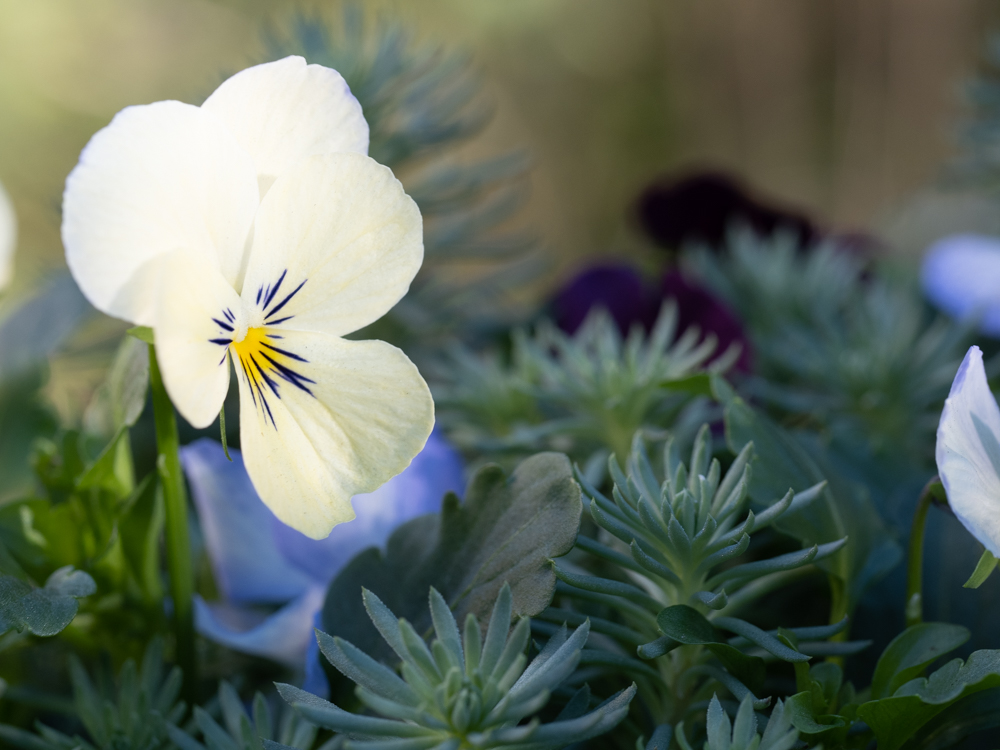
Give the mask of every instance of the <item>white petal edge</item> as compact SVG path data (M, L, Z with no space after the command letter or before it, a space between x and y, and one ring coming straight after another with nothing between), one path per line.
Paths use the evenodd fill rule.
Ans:
M422 219L418 208L389 169L364 155L345 153L310 157L277 181L262 201L255 226L252 250L242 296L248 308L253 306L259 292L286 275L281 291L261 314L261 320L293 317L285 325L298 330L320 331L341 336L378 320L405 295L423 260ZM304 283L300 292L285 304L284 295Z
M272 518L274 543L286 560L317 580L329 583L354 556L372 545L384 548L393 531L402 524L418 516L439 511L445 493L451 491L461 495L464 489L462 459L435 428L424 446L407 468L371 493L353 497L351 502L356 516L350 523L335 527L327 538L317 541L306 538L302 534Z
M6 287L11 281L13 274L14 251L16 246L17 228L16 216L13 205L2 184L0 184L0 290Z
M923 262L921 278L925 292L934 305L956 319L963 320L978 316L980 330L989 336L1000 337L1000 238L973 234L963 234L946 237L933 244Z
M371 492L405 469L424 446L434 425L433 402L428 387L411 361L399 349L380 341L349 341L322 333L282 331L281 346L308 361L295 365L299 373L315 382L306 384L314 396L276 377L281 398L274 397L264 385L267 409L260 407L260 390L253 394L247 376L237 364L241 406L241 447L248 472L261 499L281 521L313 539L324 539L335 525L354 519L351 496Z
M188 480L217 587L225 600L234 603L265 604L283 603L302 595L311 585L321 584L286 559L272 530L272 524L277 523L273 515L260 500L247 474L239 450L230 449L231 462L226 456L220 443L209 438L201 438L181 448L180 458Z
M994 555L1000 556L1000 409L988 386L980 348L974 346L969 349L957 373L943 410L937 433L936 460L941 479L947 493L950 507L966 529Z
M91 139L68 178L63 201L62 236L69 268L88 300L101 311L138 324L152 325L154 293L140 286L151 279L134 275L150 259L179 248L199 248L231 285L239 287L245 267L248 237L260 199L253 161L219 120L200 108L174 101L125 108Z
M247 68L224 81L202 106L225 122L243 148L251 154L256 165L261 195L265 194L276 178L290 170L295 163L310 155L346 151L367 154L369 142L369 128L359 103L340 74L335 70L317 65L307 65L303 57L291 56L280 60Z
M261 621L256 622L252 612L223 604L207 603L199 596L195 596L195 623L197 631L207 638L237 651L271 659L292 667L302 667L311 640L315 639L313 627L315 615L322 607L326 591L321 587L312 587L306 592Z
M217 417L229 388L230 367L227 355L229 345L223 342L234 333L223 329L222 324L238 330L240 323L240 300L235 291L218 272L197 253L186 250L178 250L163 255L149 263L143 272L147 275L156 277L158 283L156 312L153 323L157 358L166 390L181 415L196 428L208 427ZM235 320L230 324L224 313L230 310Z

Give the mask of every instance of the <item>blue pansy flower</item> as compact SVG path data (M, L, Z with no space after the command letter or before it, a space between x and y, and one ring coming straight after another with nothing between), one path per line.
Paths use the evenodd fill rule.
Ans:
M231 450L232 462L226 459L221 444L205 437L181 449L181 458L191 489L220 598L216 603L195 598L196 627L203 636L238 651L265 657L292 666L301 666L309 648L315 645L313 628L331 579L359 552L371 546L383 546L394 529L406 520L439 510L443 494L463 488L462 461L454 449L435 431L408 468L372 493L353 497L355 520L336 527L326 539L314 540L280 522L260 499L246 471L240 451ZM307 687L322 688L322 673L311 663L307 665ZM264 607L278 607L268 615Z
M974 234L960 234L946 237L933 244L925 257L921 274L923 288L927 296L935 306L958 320L977 319L980 332L993 337L1000 337L1000 238Z

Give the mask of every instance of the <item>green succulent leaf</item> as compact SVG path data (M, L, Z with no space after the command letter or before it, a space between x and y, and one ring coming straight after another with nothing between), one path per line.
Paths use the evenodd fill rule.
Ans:
M320 649L336 669L358 685L356 693L363 705L375 715L352 713L291 685L277 685L281 696L308 720L347 737L346 748L500 748L515 750L556 750L607 732L624 719L636 690L635 684L590 710L589 689L578 691L554 722L544 724L534 715L545 707L552 693L576 670L590 631L587 621L570 634L565 626L557 630L530 662L525 656L531 627L526 617L510 628L514 599L511 587L505 583L498 593L484 638L476 616L469 612L462 632L443 596L431 587L428 601L435 638L428 646L406 619L399 619L379 597L366 589L363 598L373 625L402 663L399 675L344 639L319 633Z
M552 599L556 578L549 561L570 551L578 533L582 508L579 487L574 480L569 462L562 454L545 453L524 460L509 477L496 465L481 468L470 482L464 504L453 495L446 497L440 516L423 516L404 525L391 536L385 554L374 548L361 553L331 582L323 615L324 629L353 643L366 652L383 659L392 657L365 615L361 595L362 587L373 592L391 609L411 621L419 634L427 631L432 624L425 600L431 587L436 588L460 618L471 613L483 620L489 613L504 582L510 583L515 615L534 615L544 610Z
M132 659L125 662L113 687L93 680L76 658L70 659L70 674L73 690L75 716L86 731L89 741L77 736L70 736L39 723L34 735L0 723L0 739L23 750L165 750L175 745L184 750L200 750L186 741L172 742L167 728L181 721L187 712L186 704L177 701L181 687L181 672L176 667L168 671L164 666L162 641L154 639L148 644L140 667Z
M730 673L738 679L756 696L762 688L766 674L764 660L758 657L748 655L727 643L711 622L694 609L685 605L678 605L662 610L657 617L657 622L664 635L680 644L691 645L703 645L714 654Z
M714 383L717 398L725 405L726 438L733 450L753 440L755 457L750 493L756 500L783 495L789 487L811 487L829 479L829 484L819 489L819 497L803 507L792 508L776 522L776 527L811 546L838 542L846 538L850 541L842 550L817 561L818 565L841 581L849 597L840 605L838 614L848 614L867 588L899 563L902 552L864 490L847 482L835 472L823 470L822 452L808 440L781 428L766 416L750 407L721 379L715 378Z
M741 701L734 720L731 720L714 694L708 706L706 721L706 731L707 739L704 750L790 750L798 745L799 731L792 726L790 707L778 700L763 735L757 734L757 721L752 700L748 697ZM676 739L682 750L693 750L686 736L682 722L677 728Z

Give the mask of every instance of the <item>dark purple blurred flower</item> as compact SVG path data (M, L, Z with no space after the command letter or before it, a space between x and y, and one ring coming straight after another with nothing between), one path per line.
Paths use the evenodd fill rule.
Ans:
M647 330L654 321L658 306L654 302L652 293L641 275L633 268L627 265L609 262L586 269L568 282L556 295L552 303L552 314L557 325L563 330L572 334L578 329L593 308L602 307L607 310L617 324L623 335L627 334L633 323L641 323Z
M704 334L714 334L717 340L716 356L723 355L733 343L741 345L741 352L734 366L737 371L750 372L752 365L752 354L748 340L742 324L736 315L727 305L704 288L684 278L682 274L675 270L669 270L662 276L660 289L663 300L672 299L676 301L678 310L678 331L684 331L693 326L698 326Z
M603 308L609 312L624 336L636 322L649 332L665 300L674 299L678 307L678 334L693 326L698 326L704 334L714 334L718 341L717 355L721 355L733 343L741 344L742 350L735 366L740 371L750 371L752 356L742 324L730 308L704 288L686 279L678 271L667 271L662 278L659 290L651 286L636 269L624 264L605 263L585 270L569 281L556 295L552 303L553 318L561 329L572 334L578 329L592 309Z
M701 242L717 249L723 246L729 226L742 222L761 235L769 235L780 229L797 233L799 246L809 246L819 237L819 231L807 217L799 212L770 205L753 197L745 187L731 177L715 172L699 172L679 179L661 180L653 183L640 196L636 205L640 225L652 240L666 249L677 250L687 242Z

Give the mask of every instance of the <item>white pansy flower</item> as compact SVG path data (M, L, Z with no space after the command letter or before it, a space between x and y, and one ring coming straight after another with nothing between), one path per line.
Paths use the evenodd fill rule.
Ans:
M959 368L943 410L937 434L936 460L941 480L946 490L949 505L966 529L994 555L1000 557L1000 409L987 383L981 350L975 345L969 350Z
M420 211L388 169L366 156L369 132L360 107L338 72L291 57L242 71L223 83L201 107L170 101L126 108L91 139L65 186L62 230L68 264L89 301L106 313L154 329L157 353L166 389L182 415L195 427L207 427L217 416L229 387L228 353L236 367L241 400L241 445L249 474L260 497L282 521L312 537L324 538L334 525L354 518L350 497L370 492L404 469L423 446L433 426L433 401L417 369L401 351L381 341L350 341L341 337L380 318L405 294L423 259Z
M0 184L0 290L8 285L13 275L13 262L17 229L16 218L13 206L2 184Z

